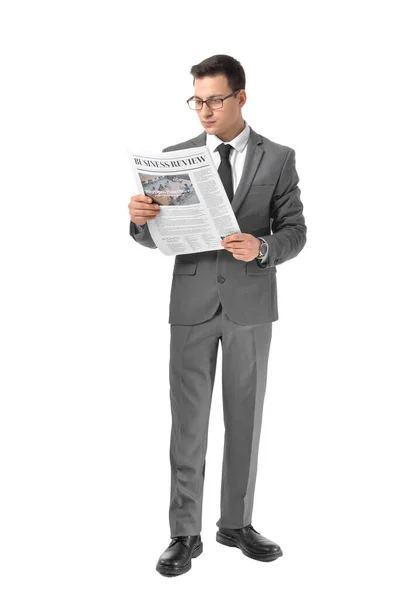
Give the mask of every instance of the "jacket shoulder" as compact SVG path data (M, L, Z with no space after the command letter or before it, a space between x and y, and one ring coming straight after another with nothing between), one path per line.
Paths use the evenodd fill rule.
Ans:
M163 149L163 152L177 150L185 149L193 147L198 144L201 139L204 135L205 134L201 134L197 136L196 136L185 141L174 145L169 146ZM205 145L205 141L204 139L204 143Z
M277 143L258 133L260 139L261 139L264 150L272 152L283 157L286 157L290 151L294 152L293 148L289 147L289 146Z

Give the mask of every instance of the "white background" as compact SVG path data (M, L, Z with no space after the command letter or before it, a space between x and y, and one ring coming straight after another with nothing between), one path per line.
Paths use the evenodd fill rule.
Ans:
M298 599L398 598L399 534L398 456L399 274L399 144L396 45L398 34L392 2L211 2L144 3L135 9L133 2L5 2L0 14L1 76L1 402L0 591L3 599L106 599L204 597ZM258 532L282 545L283 557L272 563L260 563L216 542L223 441L220 354L209 431L202 531L204 550L188 574L172 579L161 577L154 568L168 542L170 404L168 374L169 348L168 308L173 259L139 245L130 237L128 207L133 181L125 149L162 148L200 134L203 129L184 103L193 91L189 67L218 52L239 58L246 71L248 101L242 113L253 129L272 140L295 149L308 235L307 245L298 257L278 267L279 321L274 322L259 460L253 523Z

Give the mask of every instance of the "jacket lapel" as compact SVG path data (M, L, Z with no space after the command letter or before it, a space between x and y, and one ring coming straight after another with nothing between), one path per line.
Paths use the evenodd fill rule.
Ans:
M256 173L262 157L264 153L262 146L262 139L250 126L250 133L247 148L245 162L242 175L232 200L231 204L234 213L237 213L247 194ZM191 141L194 146L202 146L206 145L206 133L205 131Z

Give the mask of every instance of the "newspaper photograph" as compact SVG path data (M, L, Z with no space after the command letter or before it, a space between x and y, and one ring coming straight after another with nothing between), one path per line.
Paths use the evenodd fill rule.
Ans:
M207 146L188 149L144 155L128 151L129 160L134 173L137 192L147 196L160 205L160 214L154 219L150 219L147 224L154 242L163 254L168 255L186 254L211 250L222 250L221 241L225 236L241 232L230 202Z

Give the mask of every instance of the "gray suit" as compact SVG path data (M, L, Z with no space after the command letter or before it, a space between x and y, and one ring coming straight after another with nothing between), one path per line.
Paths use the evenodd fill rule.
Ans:
M171 497L169 514L171 535L194 535L200 533L209 416L219 341L223 352L222 376L225 435L221 495L221 516L217 523L220 527L239 528L251 523L263 405L266 386L268 360L273 321L278 320L276 266L296 256L306 244L306 229L293 149L270 141L251 129L242 177L231 202L241 232L264 237L269 245L267 265L261 265L257 259L247 262L236 259L226 249L180 255L175 257L170 299L169 320L171 331L170 362L170 394L172 419L170 452L171 466ZM150 248L156 248L147 226L140 228L130 222L130 235L139 243ZM199 136L168 148L163 151L183 149L206 145L206 131Z

